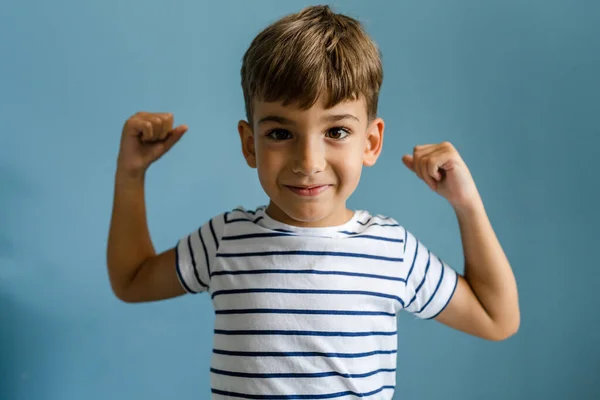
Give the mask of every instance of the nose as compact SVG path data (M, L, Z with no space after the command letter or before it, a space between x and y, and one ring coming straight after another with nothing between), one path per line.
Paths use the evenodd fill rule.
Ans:
M296 145L293 149L293 162L292 169L294 173L308 176L316 174L323 171L325 169L326 161L324 144L320 141L310 137L306 137L298 141Z

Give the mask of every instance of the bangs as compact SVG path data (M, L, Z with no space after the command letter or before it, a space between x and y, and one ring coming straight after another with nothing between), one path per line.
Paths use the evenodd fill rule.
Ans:
M244 56L242 71L242 83L248 116L251 121L253 100L268 102L280 102L285 106L294 105L302 109L309 109L322 98L327 109L347 100L355 100L362 96L366 98L369 118L375 117L377 107L377 99L383 76L380 53L376 45L364 32L358 22L348 17L342 17L331 13L326 15L305 15L304 18L294 15L286 17L270 27L257 36Z

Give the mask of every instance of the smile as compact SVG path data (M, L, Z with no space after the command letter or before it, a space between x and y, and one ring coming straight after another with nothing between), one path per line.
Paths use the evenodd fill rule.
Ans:
M296 194L300 196L304 196L309 197L316 196L322 193L332 186L330 185L318 185L307 187L299 187L286 185L286 187Z

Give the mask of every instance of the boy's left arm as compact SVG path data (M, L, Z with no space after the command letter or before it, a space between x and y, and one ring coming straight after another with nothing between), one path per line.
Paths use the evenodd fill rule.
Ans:
M447 306L435 319L451 327L488 340L504 340L517 332L520 324L520 314L516 281L509 262L498 240L486 213L484 206L473 179L466 165L454 147L448 141L440 144L434 144L414 147L413 155L404 155L403 160L404 164L426 182L430 188L448 200L456 213L461 233L465 264L464 276L459 276L455 293Z

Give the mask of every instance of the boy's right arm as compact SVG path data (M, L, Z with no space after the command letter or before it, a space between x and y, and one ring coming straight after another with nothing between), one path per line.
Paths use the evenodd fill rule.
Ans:
M147 168L171 148L187 130L186 126L173 127L173 115L166 113L137 113L126 121L123 131L115 179L114 200L107 247L107 263L109 278L113 291L118 298L126 302L140 302L160 300L181 295L185 293L176 273L176 256L174 247L160 254L156 253L150 237L146 216L144 183Z

